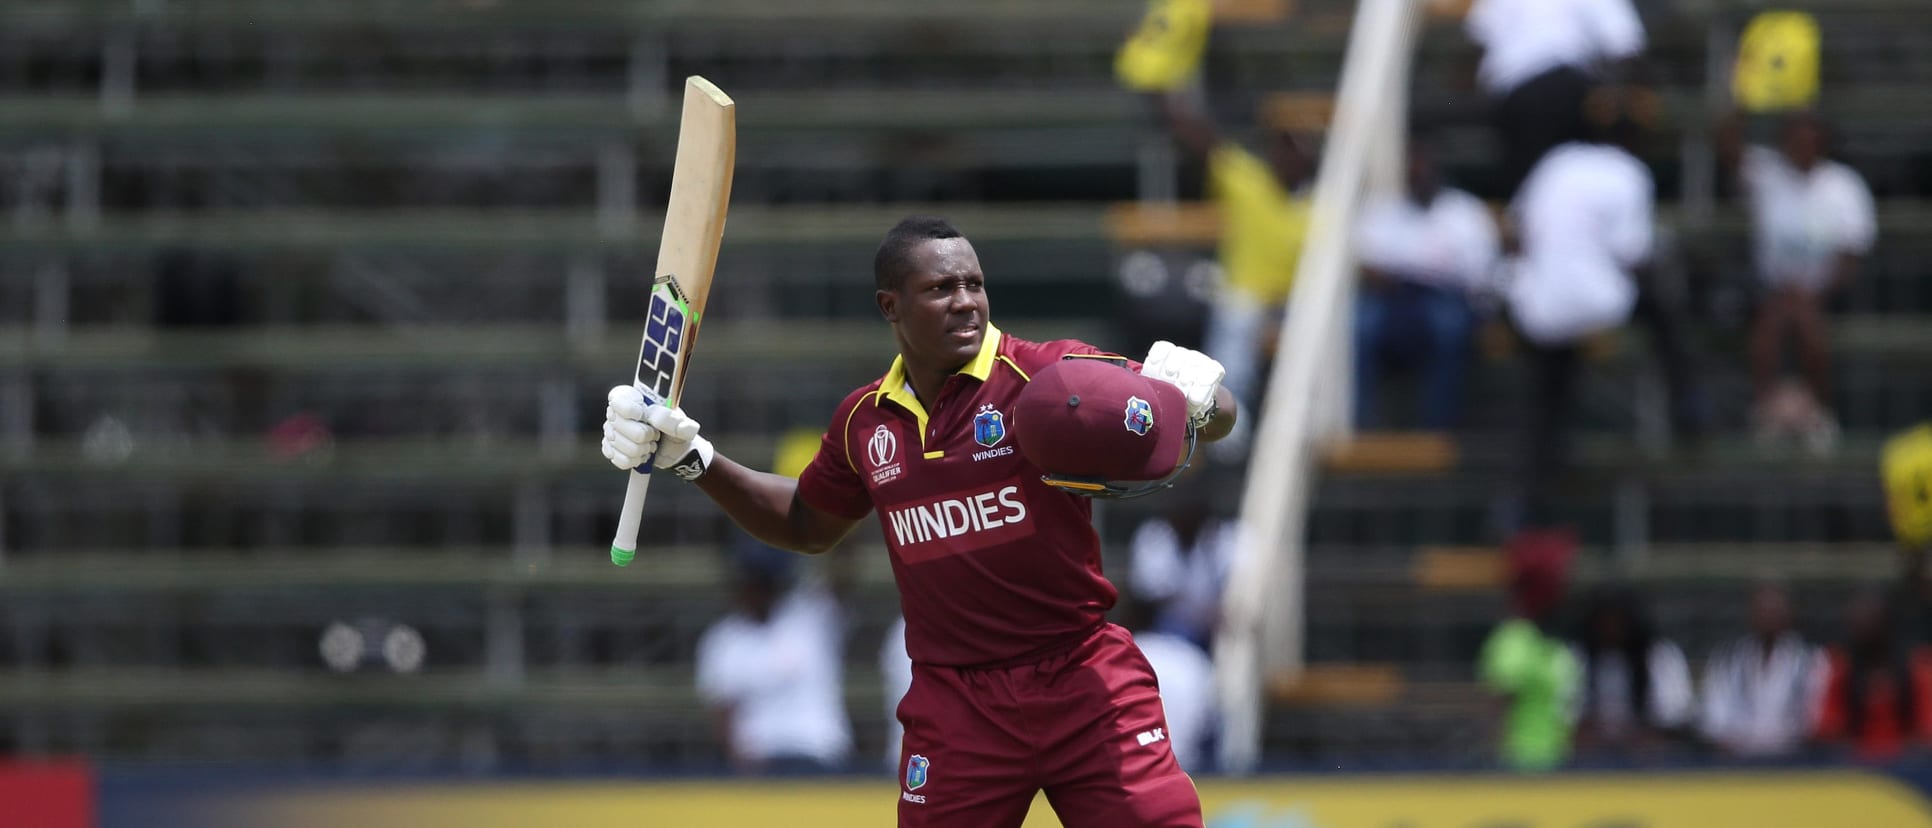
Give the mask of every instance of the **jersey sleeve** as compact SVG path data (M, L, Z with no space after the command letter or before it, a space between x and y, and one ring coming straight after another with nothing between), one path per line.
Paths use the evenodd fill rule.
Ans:
M1459 192L1448 194L1455 213L1456 276L1461 285L1473 288L1485 284L1500 254L1501 246L1497 227L1487 205L1475 197Z
M1840 222L1836 239L1840 252L1861 255L1871 252L1877 234L1875 203L1871 192L1861 177L1848 167L1834 167L1835 210Z
M1614 215L1607 217L1610 249L1620 264L1626 267L1640 266L1652 258L1654 243L1654 183L1641 163L1632 158L1627 160L1627 170L1620 204L1614 207Z
M1008 356L1029 381L1033 374L1069 355L1114 357L1124 360L1130 369L1138 373L1142 367L1140 362L1128 356L1101 349L1078 340L1065 339L1043 342L1015 341L1009 351Z
M698 696L708 705L719 706L734 703L741 693L725 651L725 632L722 626L714 625L701 636L695 654L695 683Z
M1675 643L1657 640L1648 656L1651 677L1649 715L1657 725L1668 728L1681 726L1690 722L1694 701L1694 692L1687 660L1682 651Z
M1410 264L1402 254L1407 252L1403 246L1404 239L1397 226L1398 217L1389 200L1385 198L1371 202L1360 214L1352 233L1352 243L1360 265L1382 271L1400 271Z
M848 431L857 406L863 404L870 387L853 393L837 408L814 457L798 478L798 496L807 506L844 519L857 520L869 513L873 506L870 494L857 470Z

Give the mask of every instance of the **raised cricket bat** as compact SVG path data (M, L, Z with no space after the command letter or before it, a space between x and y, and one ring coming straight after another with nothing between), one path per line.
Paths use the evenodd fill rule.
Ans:
M735 160L735 104L723 91L700 76L690 76L686 82L673 177L651 293L646 326L634 379L647 402L677 407L713 277L726 218ZM627 566L635 555L642 511L651 479L654 457L645 459L631 474L610 555L614 565Z

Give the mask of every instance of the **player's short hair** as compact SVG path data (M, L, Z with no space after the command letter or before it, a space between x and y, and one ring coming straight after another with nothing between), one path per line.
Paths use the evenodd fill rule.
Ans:
M926 241L942 239L963 238L963 234L946 219L933 216L910 216L903 219L888 231L877 252L874 263L876 289L898 291L911 271L911 255L914 248Z

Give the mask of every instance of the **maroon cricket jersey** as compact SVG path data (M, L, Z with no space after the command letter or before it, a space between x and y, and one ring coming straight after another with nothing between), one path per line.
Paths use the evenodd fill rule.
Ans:
M1032 374L1068 354L1105 353L1075 339L1037 343L1006 336L989 323L978 356L946 381L929 411L912 392L899 358L883 378L855 391L841 403L814 459L798 479L799 498L815 509L856 521L877 507L907 622L907 650L916 663L946 666L968 666L1010 662L1077 643L1099 623L1118 598L1116 589L1102 576L1099 539L1091 521L1091 500L1042 484L1042 471L1020 456L1012 433L1011 408Z

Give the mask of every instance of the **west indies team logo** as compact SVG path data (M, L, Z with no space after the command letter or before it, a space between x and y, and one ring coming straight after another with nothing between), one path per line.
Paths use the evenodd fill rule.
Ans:
M905 786L908 791L920 789L928 782L929 759L922 755L914 754L909 758L905 774Z
M1125 408L1124 424L1127 430L1141 436L1146 436L1154 425L1154 415L1150 403L1136 396L1130 396Z
M985 404L977 413L974 420L974 439L980 446L992 447L1002 441L1006 433L1002 412L995 410L992 404Z

